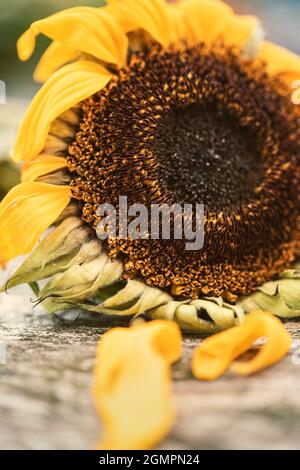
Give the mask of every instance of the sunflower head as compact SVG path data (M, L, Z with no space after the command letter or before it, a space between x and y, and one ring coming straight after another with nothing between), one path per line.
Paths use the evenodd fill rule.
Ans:
M63 310L75 305L97 312L131 315L145 311L154 316L176 318L194 328L222 328L238 322L243 310L232 305L240 295L248 295L292 265L299 254L300 112L291 99L292 85L300 76L300 58L287 51L263 40L261 24L255 17L236 15L230 7L218 0L186 0L169 3L162 0L110 0L104 8L72 8L33 23L18 41L19 57L26 61L34 51L36 38L41 32L53 40L35 71L35 78L45 83L33 101L21 125L12 154L15 161L24 160L23 181L4 200L0 208L1 232L1 255L4 260L30 252L45 229L54 224L57 228L42 242L8 283L8 287L24 282L32 282L51 277L39 296L50 311ZM120 196L126 196L130 205L141 204L148 208L154 205L205 204L204 245L200 251L186 251L186 239L177 239L172 232L170 239L135 239L110 236L105 243L97 240L96 231L101 219L97 208L102 204L109 204L118 209ZM194 225L196 214L194 209L190 218Z

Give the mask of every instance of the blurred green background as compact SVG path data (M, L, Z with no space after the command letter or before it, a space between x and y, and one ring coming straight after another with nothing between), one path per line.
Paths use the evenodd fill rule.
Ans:
M35 55L28 63L22 63L17 60L15 41L20 35L33 21L65 8L81 5L100 6L106 2L103 0L0 0L0 79L6 83L7 91L7 105L0 105L0 198L11 185L16 183L18 179L18 173L16 169L4 162L7 157L10 146L16 132L19 121L25 109L38 87L32 80L32 73L38 58L49 42L47 39L40 37ZM262 18L268 37L300 54L300 0L227 0L240 13L252 13Z

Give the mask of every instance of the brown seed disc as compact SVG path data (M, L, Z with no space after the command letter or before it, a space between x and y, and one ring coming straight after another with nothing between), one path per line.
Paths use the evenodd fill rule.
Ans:
M267 76L263 64L240 58L236 52L217 46L210 50L200 45L189 49L163 51L158 48L133 55L128 68L118 71L105 89L82 103L80 128L69 150L68 166L71 173L73 197L81 202L83 220L95 227L98 223L97 208L100 203L111 203L117 208L120 194L128 197L128 204L141 203L146 205L166 203L200 203L205 205L206 218L204 248L199 251L185 251L186 240L134 240L108 239L108 250L112 258L122 254L125 265L125 276L141 276L148 285L169 289L174 294L193 298L201 293L209 295L247 294L291 264L299 252L299 202L300 116L299 109L291 103L286 90L280 82Z

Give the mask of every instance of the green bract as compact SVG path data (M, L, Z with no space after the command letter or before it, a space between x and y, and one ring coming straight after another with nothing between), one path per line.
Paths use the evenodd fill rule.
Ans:
M92 237L91 230L76 217L68 217L52 232L43 240L7 282L6 289L25 283L31 284L48 279L41 289L37 289L38 299L49 313L61 312L74 309L81 309L92 313L113 316L131 317L145 313L150 319L167 319L176 321L183 330L200 332L210 334L235 326L243 322L246 313L255 310L268 311L280 317L289 318L300 316L300 273L299 266L283 272L278 279L262 285L253 295L241 299L235 304L229 304L221 298L205 297L194 300L183 300L173 297L161 289L149 287L139 279L127 280L122 279L123 265L121 261L111 261L105 252L101 241Z

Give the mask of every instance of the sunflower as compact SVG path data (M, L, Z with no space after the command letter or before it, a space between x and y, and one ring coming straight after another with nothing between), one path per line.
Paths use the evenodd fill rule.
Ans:
M292 84L300 78L300 58L288 51L263 39L263 31L257 17L236 15L230 7L218 0L186 0L169 3L163 0L109 0L103 8L79 7L71 8L35 22L19 39L17 46L20 59L25 61L33 54L37 35L44 34L53 41L40 60L34 75L37 81L45 82L31 104L21 124L12 153L14 162L24 161L21 184L12 189L0 205L0 254L2 264L18 255L31 254L7 282L6 289L22 283L30 283L49 312L64 311L76 307L98 313L128 316L145 313L152 318L174 319L184 328L210 332L234 326L243 320L244 313L254 308L267 309L283 316L297 316L299 312L299 270L292 267L299 255L300 111L291 101ZM96 230L101 219L97 210L100 204L108 203L117 208L120 194L127 196L129 204L200 203L205 204L205 242L201 251L185 251L185 240L136 240L111 237L104 243L97 238ZM50 227L55 228L40 242L40 236ZM43 279L48 279L41 290L37 283Z

